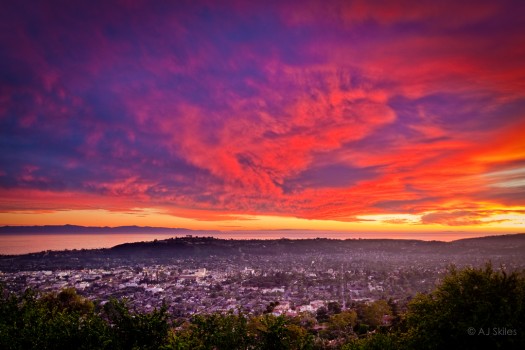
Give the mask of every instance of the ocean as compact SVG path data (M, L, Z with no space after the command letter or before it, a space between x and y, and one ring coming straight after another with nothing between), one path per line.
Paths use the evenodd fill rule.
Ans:
M498 233L444 232L411 232L407 233L395 232L367 232L363 233L347 232L278 230L280 231L234 231L206 233L204 230L178 234L162 233L142 233L78 234L0 234L0 254L23 254L48 250L85 249L108 248L124 243L159 240L175 237L182 237L190 234L196 236L210 236L223 239L278 239L283 238L294 239L321 238L344 239L408 239L450 241L463 238L470 238L497 234Z

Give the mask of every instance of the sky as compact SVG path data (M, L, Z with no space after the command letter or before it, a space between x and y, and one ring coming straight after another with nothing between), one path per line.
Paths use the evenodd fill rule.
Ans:
M237 230L303 229L398 232L402 231L525 232L525 1L52 1L37 1L1 1L0 11L0 225L73 224L91 226L147 225L196 229Z

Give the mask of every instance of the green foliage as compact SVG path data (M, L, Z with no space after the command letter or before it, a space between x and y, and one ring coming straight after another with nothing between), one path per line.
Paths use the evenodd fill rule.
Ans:
M216 313L207 315L198 315L194 316L190 323L185 325L179 332L173 333L170 342L170 348L175 349L206 349L227 350L246 349L253 345L254 339L248 331L247 317L239 310L236 314L232 311L225 314Z
M326 333L330 339L341 338L345 339L355 335L354 330L353 330L357 323L357 313L353 310L346 310L342 312L331 316L330 316Z
M78 297L73 290L65 290L58 294L49 294L42 298L37 298L37 294L28 289L23 295L19 296L2 292L0 303L0 349L75 349L112 348L110 331L106 323L94 313L94 306L91 302Z
M368 304L362 304L358 309L358 313L360 321L365 324L373 328L380 326L383 322L384 315L392 315L392 311L390 306L387 301L383 300L378 300Z
M161 310L148 314L139 313L131 314L123 302L111 301L104 309L105 313L99 313L95 312L96 307L92 302L77 295L75 289L66 289L59 293L52 293L39 297L35 292L28 290L20 296L0 291L0 349L7 349L150 349L158 349L163 343L167 337L168 327L165 310Z
M452 344L456 347L465 349L474 348L487 348L498 349L521 348L525 342L525 279L516 273L508 274L503 271L494 271L490 264L483 269L468 268L461 271L452 268L441 284L433 293L426 295L420 294L411 302L405 319L407 330L406 336L409 346L420 349L437 349L448 347ZM502 329L510 330L512 334L508 335L497 334ZM481 329L487 335L482 336Z
M317 309L316 316L316 318L319 323L323 323L328 321L330 316L328 310L325 306L321 306L321 307Z
M256 317L251 320L250 326L255 335L256 345L255 349L266 350L279 349L288 350L301 350L312 349L313 345L313 336L304 329L296 324L292 323L290 319L284 316L275 316L267 314L260 317Z
M277 301L273 302L270 302L269 305L267 305L265 313L272 313L276 306L277 307L279 304L279 302Z
M393 349L437 349L450 348L473 349L483 348L500 349L521 349L525 343L525 279L523 275L494 270L489 264L483 269L468 268L461 271L452 268L439 286L430 294L419 294L409 303L407 313L399 315L399 323L394 326L382 326L383 316L396 314L395 303L381 300L368 304L356 305L356 309L340 310L335 303L317 312L317 321L313 314L304 313L294 318L269 314L247 316L241 310L203 315L196 315L186 323L174 328L164 307L149 313L133 312L124 300L111 300L102 307L78 295L74 289L66 289L60 292L40 295L30 289L19 295L7 292L0 287L0 349L118 349L235 350L304 350L316 348L354 350Z
M317 322L316 318L310 313L308 312L301 312L293 319L294 323L309 331L313 329Z
M394 334L375 333L363 338L354 338L348 343L342 346L340 350L386 350L403 349L402 343L400 343L400 339L398 335Z
M167 348L181 350L195 349L200 350L233 350L237 349L270 350L276 349L305 350L313 348L313 335L300 325L300 320L295 321L284 316L275 316L268 314L251 318L239 311L237 312L231 311L225 314L218 313L206 315L198 315L192 318L191 322L184 325L171 334Z
M150 313L132 313L126 305L126 301L111 299L104 307L105 314L110 324L112 331L115 336L114 347L125 349L157 349L167 341L169 326L167 320L168 315L165 307Z
M77 294L75 288L66 288L57 294L56 292L50 293L43 296L40 300L44 307L51 309L56 308L62 311L76 312L80 314L91 314L94 310L94 303L84 298Z
M338 302L334 301L330 302L329 302L327 306L328 312L330 315L339 314L342 310L341 306Z

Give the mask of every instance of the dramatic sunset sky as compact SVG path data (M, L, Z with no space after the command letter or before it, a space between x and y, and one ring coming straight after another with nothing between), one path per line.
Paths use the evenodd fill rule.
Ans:
M91 226L141 225L223 230L296 229L367 231L404 231L525 232L525 1L84 1L43 1L1 1L0 13L0 225L77 224Z

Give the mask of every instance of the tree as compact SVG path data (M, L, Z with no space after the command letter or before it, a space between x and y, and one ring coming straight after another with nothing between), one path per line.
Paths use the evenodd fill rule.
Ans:
M111 331L106 322L94 312L94 304L77 295L75 289L68 289L61 292L48 294L41 297L35 292L28 288L21 296L6 292L0 289L0 349L91 349L95 348L102 349L113 348Z
M334 301L330 302L329 302L327 306L329 315L332 315L341 313L342 309L340 304L338 302Z
M254 342L248 331L247 322L247 318L239 309L237 313L230 311L225 314L216 313L207 315L198 315L192 318L190 329L192 333L192 349L212 349L223 350L246 349Z
M322 306L318 308L316 314L316 318L319 323L323 323L328 321L329 317L328 309L324 306Z
M136 348L145 349L158 349L167 341L168 337L169 324L167 320L168 316L166 307L163 307L150 313L130 312L125 300L121 300L111 299L104 307L105 314L116 337L116 342L115 347L126 349L132 349Z
M264 350L272 350L276 349L289 350L305 350L312 349L313 345L313 336L307 332L304 328L292 323L290 319L282 315L277 317L270 314L266 314L259 317L255 317L250 320L250 327L255 335L255 349Z
M434 292L427 294L419 294L408 306L408 311L405 319L407 328L405 336L409 345L416 348L438 349L453 346L457 348L479 348L506 349L521 348L525 342L525 278L515 273L507 274L504 270L494 271L491 265L487 264L484 269L467 268L459 271L452 267L448 274Z
M40 303L42 303L42 306L52 309L53 308L57 308L61 311L66 311L77 312L81 314L88 314L94 311L94 303L78 295L74 288L66 288L59 292L60 293L53 292L45 295L40 298Z
M401 344L399 338L396 334L388 333L375 333L367 336L363 338L355 338L346 344L341 347L341 350L389 350L406 349L402 342Z
M340 338L347 339L355 334L353 329L357 323L357 313L353 310L346 310L342 312L331 316L330 316L327 329L327 333L331 339Z
M270 302L266 307L265 313L272 313L276 306L277 307L279 305L279 301L274 301L276 302Z
M384 315L391 315L392 311L387 301L383 300L378 300L369 304L365 304L358 308L358 312L361 322L373 328L375 328L382 325Z

